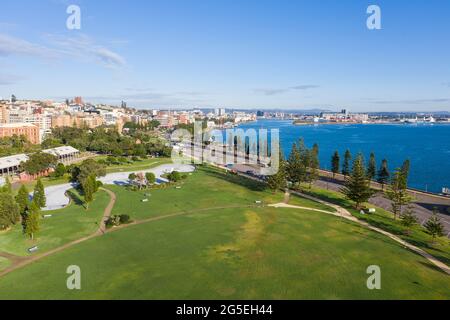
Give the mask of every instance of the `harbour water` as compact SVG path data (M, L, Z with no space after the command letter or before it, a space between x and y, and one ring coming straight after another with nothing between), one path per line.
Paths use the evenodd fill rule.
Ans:
M292 125L292 121L276 120L258 120L260 121L239 125L243 129L251 128L256 129L264 128L269 129L276 128L280 130L281 145L287 157L294 142L301 138L305 139L305 144L310 147L317 142L320 148L320 161L322 169L331 169L331 157L335 150L339 151L342 160L346 148L354 155L360 152L368 159L371 152L375 153L378 167L383 159L387 159L390 171L393 172L406 159L411 160L411 170L409 183L410 187L426 191L440 193L443 187L450 187L450 124L348 124L341 125L337 124L329 125L325 124L301 126Z

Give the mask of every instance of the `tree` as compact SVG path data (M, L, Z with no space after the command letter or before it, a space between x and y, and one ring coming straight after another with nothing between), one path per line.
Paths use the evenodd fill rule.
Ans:
M435 238L438 237L443 236L444 228L441 222L440 223L440 219L437 215L437 209L433 210L433 213L429 220L426 222L425 227L427 229L428 233L432 235L433 241L434 243Z
M7 178L6 176L5 181L5 183L3 187L1 189L0 187L0 191L10 194L12 194L12 187L11 183L8 176Z
M147 179L147 184L150 185L154 184L156 182L156 178L155 174L151 172L147 172L145 175L146 181Z
M84 183L90 175L94 175L96 177L101 177L106 175L106 170L104 165L92 159L88 159L84 161L83 161L81 165L77 166L75 166L72 170L72 181L77 182L79 182L82 186Z
M405 189L407 188L409 175L410 169L410 160L405 160L402 165L401 170L404 177Z
M319 159L319 148L317 144L314 144L313 148L311 150L307 150L305 153L307 158L306 161L306 167L308 171L307 179L309 183L309 188L313 187L312 186L312 183L318 179L319 175L320 164Z
M39 208L44 208L46 205L46 201L45 190L42 182L41 179L38 179L36 185L34 189L33 197L33 201L37 204Z
M391 181L390 187L386 190L385 195L392 203L392 210L394 214L394 218L395 220L402 210L402 206L409 204L412 200L412 197L407 193L406 187L405 178L401 169L397 169Z
M136 180L137 176L135 173L130 173L128 177L129 180L132 181Z
M141 172L139 172L136 176L137 182L139 186L139 190L140 189L146 186L146 181L145 174Z
M16 203L14 198L10 193L0 192L0 230L4 230L8 229L11 225L15 225L16 223L20 221L19 207Z
M60 163L58 164L57 165L53 174L54 177L63 177L66 172L66 166L65 168L64 164Z
M35 235L40 229L40 212L39 205L35 202L33 201L30 206L30 208L29 212L26 217L25 226L25 233L29 236L31 240L34 240Z
M407 228L407 232L408 234L410 233L410 229L413 225L417 224L417 218L414 213L412 206L408 206L408 208L400 215L401 223L401 224Z
M47 153L39 152L30 155L28 161L21 164L24 171L31 175L35 175L40 173L50 168L55 166L57 163L57 158L53 155Z
M361 204L367 201L371 197L373 193L370 187L370 181L367 180L366 172L365 171L363 158L360 153L354 161L352 171L350 177L346 178L345 185L341 190L341 191L346 197L348 199L355 202L355 206L358 210Z
M340 158L338 150L337 152L336 150L332 157L331 162L331 170L333 174L333 178L335 178L336 174L338 174L340 169Z
M377 175L378 177L377 181L382 185L382 190L384 190L384 186L389 180L390 174L388 168L388 164L386 159L384 159L383 158L382 163Z
M29 192L25 185L22 184L15 198L16 202L17 203L19 207L19 212L23 219L24 218L30 205L29 194Z
M86 207L86 211L89 207L89 205L93 200L93 194L94 196L96 186L95 185L95 176L91 175L86 179L82 185L83 190L83 194L84 200Z
M302 182L305 181L306 172L305 161L306 148L304 146L303 140L299 140L298 146L294 143L288 160L287 171L287 175L289 180L293 185L295 187L299 187Z
M287 166L286 161L285 162L281 149L279 152L279 167L277 172L273 175L269 176L268 180L267 181L270 191L271 189L274 193L278 190L287 186L286 175L286 170Z
M342 171L342 173L345 177L349 175L350 173L350 162L352 157L350 151L348 150L346 150L344 157L344 161Z
M181 175L178 171L174 171L171 173L169 173L167 177L170 182L176 182L182 179Z
M375 154L372 152L370 155L370 157L367 170L367 176L369 180L373 180L376 176L376 163Z

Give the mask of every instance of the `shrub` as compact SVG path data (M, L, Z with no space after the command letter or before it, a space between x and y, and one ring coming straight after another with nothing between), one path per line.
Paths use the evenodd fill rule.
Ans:
M123 224L127 224L131 222L130 216L125 214L123 214L119 216L120 220L120 223Z
M131 222L130 216L125 214L121 215L114 215L108 218L105 223L105 226L108 228L120 226L122 224L127 224Z

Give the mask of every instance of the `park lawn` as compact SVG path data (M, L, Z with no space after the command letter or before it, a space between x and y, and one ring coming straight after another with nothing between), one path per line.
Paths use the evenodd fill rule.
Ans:
M177 189L175 185L160 189L151 189L139 191L131 191L124 187L109 185L105 186L116 194L117 200L112 214L129 214L133 220L138 220L181 212L189 212L213 208L222 208L238 206L255 206L256 201L261 201L265 204L281 203L284 199L284 195L280 192L274 194L266 189L264 184L228 173L223 170L207 166L198 166L194 173L188 174L187 178L177 185L182 189ZM320 209L332 212L335 209L317 202L291 195L290 204ZM144 198L148 198L148 202L142 202Z
M418 225L412 227L408 235L407 229L401 224L399 220L394 220L392 213L368 203L365 205L370 208L376 208L376 213L362 215L359 211L355 210L352 203L345 198L343 194L333 191L314 187L310 190L306 190L305 193L315 196L328 202L340 205L350 211L353 216L374 226L394 234L406 241L424 250L446 264L450 266L450 239L443 237L438 238L434 241L422 226Z
M0 271L1 271L5 269L10 265L10 261L6 258L2 257L0 257Z
M166 164L171 162L171 158L151 158L147 159L141 159L137 161L130 161L130 163L125 163L118 165L112 165L106 167L106 173L118 172L122 171L123 172L129 172L143 170L147 170L160 165ZM100 158L96 158L97 161Z
M450 277L434 267L422 257L407 250L386 237L355 224L326 214L306 210L262 207L258 208L244 208L209 210L130 226L87 241L39 261L0 278L0 299L450 299ZM382 280L382 290L368 290L366 268L371 265L377 265L381 268ZM66 289L67 267L75 264L81 268L81 291Z
M85 210L83 206L79 195L75 190L71 190L72 198L72 203L66 208L53 211L44 211L40 213L43 215L53 215L53 217L40 220L41 229L37 236L33 241L24 235L22 231L22 225L16 225L9 231L0 234L0 251L20 256L26 256L30 255L27 250L31 247L37 245L39 249L38 253L42 253L65 244L69 242L94 233L98 228L105 209L110 200L109 195L105 192L100 190L95 196L94 200L90 205L89 210Z

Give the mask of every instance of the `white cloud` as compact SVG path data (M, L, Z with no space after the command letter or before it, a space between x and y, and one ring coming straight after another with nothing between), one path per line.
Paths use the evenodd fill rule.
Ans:
M98 44L91 38L85 35L80 35L76 37L67 37L48 35L47 38L53 45L66 55L94 61L98 62L107 67L112 68L120 68L126 66L126 60L119 54L103 46Z
M34 56L46 58L54 58L56 53L55 51L40 45L37 45L27 41L4 34L0 34L0 56L21 55L30 56Z
M0 72L0 86L4 85L2 86L12 85L16 83L21 80L25 79L24 78L20 76L8 74L1 74Z
M109 68L121 68L126 66L126 60L119 54L104 46L98 44L91 38L85 35L75 36L77 37L70 36L64 37L60 36L48 35L45 38L49 44L45 46L37 44L18 38L3 34L0 34L0 56L22 55L48 59L61 59L69 57L76 58L87 61L93 61Z

